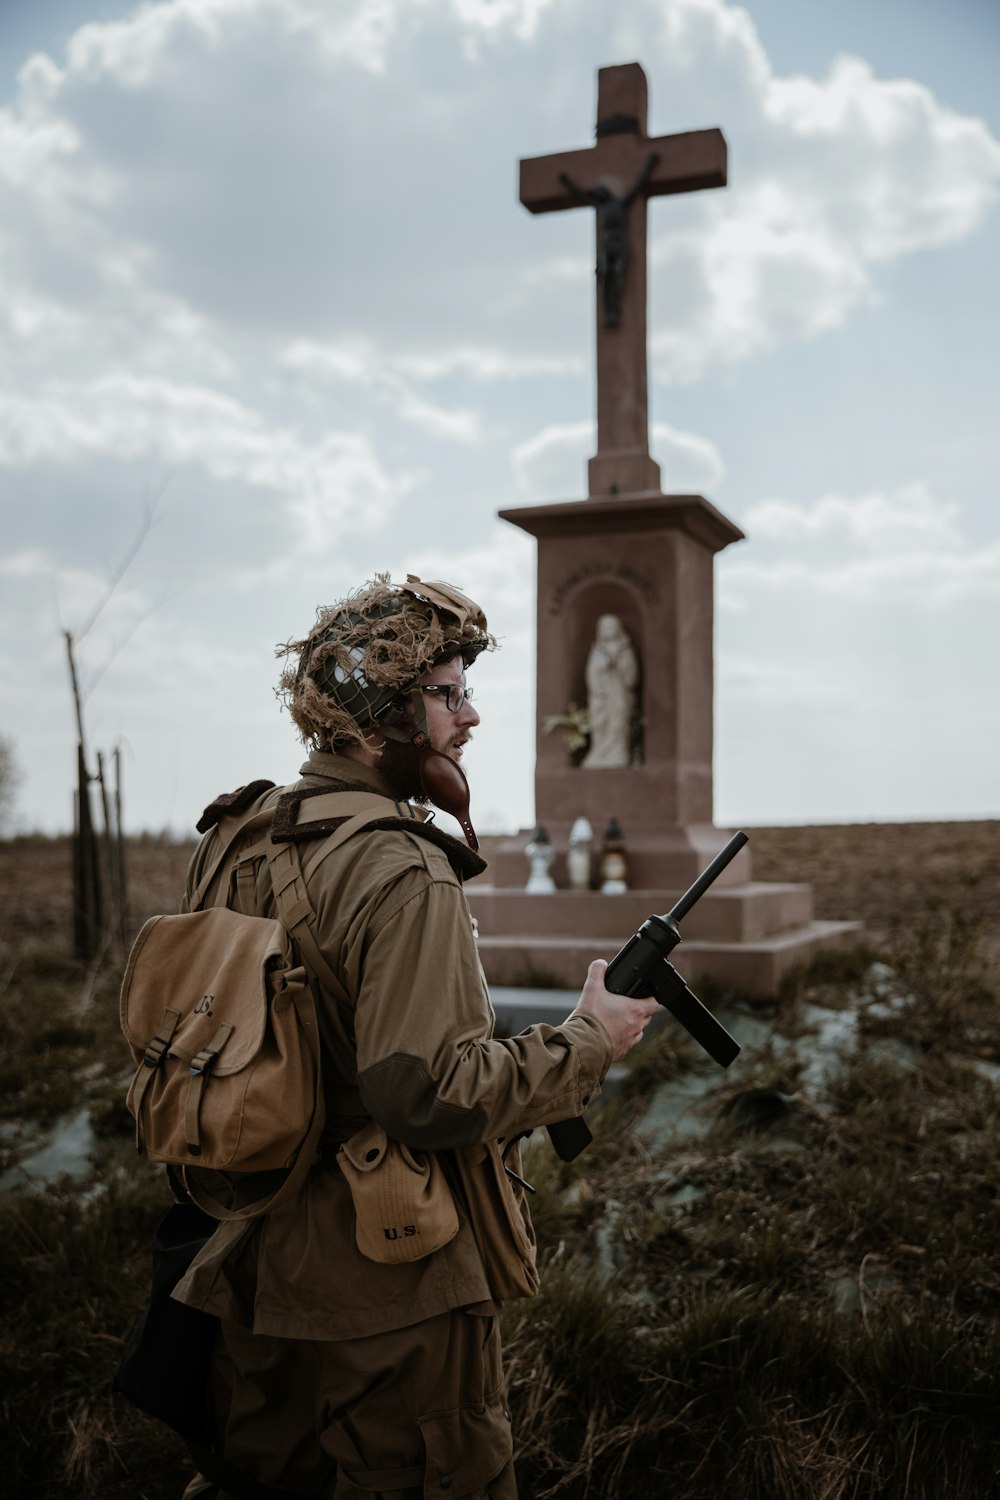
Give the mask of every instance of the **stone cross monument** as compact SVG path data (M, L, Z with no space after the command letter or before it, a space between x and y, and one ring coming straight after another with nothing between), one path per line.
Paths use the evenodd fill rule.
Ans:
M538 538L538 644L536 814L562 855L575 818L587 816L598 836L612 816L624 827L633 887L681 887L723 841L712 827L713 555L743 534L702 496L662 494L659 468L649 454L646 335L646 206L648 197L726 185L726 143L718 128L648 138L646 77L636 63L599 70L596 146L521 161L520 200L534 214L592 206L596 225L598 453L589 461L589 499L503 511L501 516ZM546 733L546 724L586 707L588 742L574 758L560 733ZM513 850L501 854L496 874L503 885L516 880ZM749 856L743 853L726 874L730 881L747 878Z
M713 824L713 555L743 534L701 495L661 493L659 471L648 450L646 338L646 200L651 196L726 185L726 144L718 129L648 139L646 132L646 80L640 66L600 69L596 147L521 161L521 201L533 214L590 206L596 223L598 450L589 465L589 499L500 512L538 540L536 821L546 829L545 866L557 889L528 887L528 829L503 843L491 861L494 885L473 882L467 894L480 928L480 956L493 984L529 986L543 973L547 981L577 989L591 957L610 958L651 911L666 911L727 840ZM856 942L859 924L814 921L809 885L752 882L746 847L687 917L683 942L671 957L688 977L706 974L744 989L773 994L782 973L820 946ZM602 889L581 889L579 848L566 868L573 826L594 833L593 863ZM565 995L551 1015L537 1011L537 994L516 1022L564 1017ZM602 863L602 834L613 818L622 828L609 845ZM622 853L627 864L627 890L619 879Z
M711 129L647 138L647 81L639 63L599 69L596 146L524 160L520 162L520 201L533 215L593 205L597 235L597 453L588 466L590 497L660 491L660 472L648 449L646 326L646 207L648 197L724 187L727 181L727 147L720 129Z

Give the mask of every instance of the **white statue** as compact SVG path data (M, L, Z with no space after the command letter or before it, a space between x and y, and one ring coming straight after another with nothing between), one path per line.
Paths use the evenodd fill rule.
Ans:
M590 746L581 764L587 768L626 767L632 763L632 730L635 714L638 677L638 661L631 641L620 619L616 615L606 614L598 618L595 638L589 653L586 666L587 705L590 725Z

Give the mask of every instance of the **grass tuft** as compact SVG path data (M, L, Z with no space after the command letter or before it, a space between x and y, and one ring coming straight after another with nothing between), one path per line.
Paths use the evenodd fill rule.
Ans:
M4 1418L0 1457L4 1474L15 1477L18 1500L36 1496L54 1500L124 1500L141 1492L150 1500L177 1500L187 1467L180 1441L111 1397L110 1384L126 1335L143 1308L148 1291L149 1251L153 1230L170 1200L162 1176L146 1166L127 1179L116 1170L96 1180L87 1199L65 1180L41 1190L18 1189L0 1197L0 1385Z

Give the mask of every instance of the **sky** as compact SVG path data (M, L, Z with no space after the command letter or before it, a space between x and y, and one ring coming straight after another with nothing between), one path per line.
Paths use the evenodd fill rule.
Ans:
M517 202L517 159L592 143L598 66L639 60L648 74L650 135L719 125L729 141L729 188L654 200L649 207L650 442L667 491L702 493L747 533L716 560L715 815L717 826L998 816L1000 584L996 430L997 266L1000 262L1000 7L988 0L614 0L0 0L0 729L21 766L16 826L53 832L71 825L76 740L63 632L76 637L89 753L121 749L127 826L186 833L215 794L254 779L294 780L303 753L274 694L277 643L306 634L316 611L380 571L451 580L482 602L503 648L474 667L482 725L466 757L478 827L491 832L531 825L534 730L534 541L496 516L502 508L586 497L586 461L595 448L592 214L529 215Z

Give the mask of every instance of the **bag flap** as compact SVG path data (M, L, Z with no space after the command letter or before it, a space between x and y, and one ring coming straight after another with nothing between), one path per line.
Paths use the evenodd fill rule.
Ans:
M222 1076L239 1071L257 1054L264 1038L272 980L269 972L288 967L292 961L289 938L278 920L248 916L220 907L192 913L151 918L143 927L130 954L121 992L121 1027L138 1062L158 1032L169 1009L180 1017L170 1036L169 1055L189 1061L216 1038L221 1027L231 1027L212 1070Z

